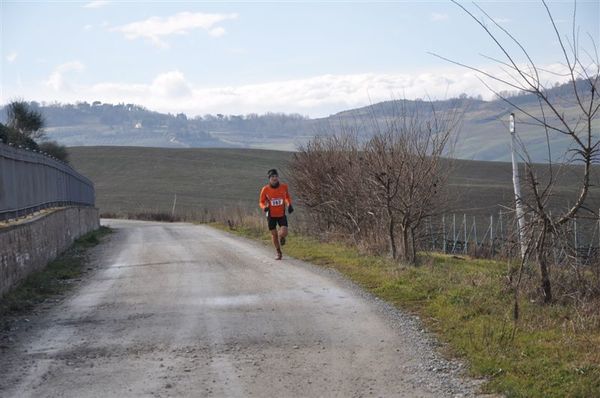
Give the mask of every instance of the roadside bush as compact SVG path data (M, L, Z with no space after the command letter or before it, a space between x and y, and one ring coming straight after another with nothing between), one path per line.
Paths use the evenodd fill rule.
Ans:
M69 155L66 146L61 145L54 141L46 141L39 144L39 150L48 154L55 158L68 163L69 159Z
M17 146L21 146L28 149L35 150L39 150L38 144L32 139L22 134L18 131L14 129L4 125L0 123L0 141L6 144L11 144Z
M392 259L414 264L420 241L425 235L423 231L425 220L443 212L447 182L451 169L451 162L444 158L451 150L462 115L457 109L438 113L432 108L408 107L405 101L398 101L396 115L380 121L373 115L373 124L377 126L376 132L368 139L359 141L359 135L341 131L312 139L292 157L289 174L300 202L305 206L312 217L315 229L322 233L341 233L351 240L354 244L380 252L385 245Z

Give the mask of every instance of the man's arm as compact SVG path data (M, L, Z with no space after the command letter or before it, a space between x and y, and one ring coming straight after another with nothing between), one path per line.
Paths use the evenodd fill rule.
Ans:
M287 187L286 186L285 201L287 203L289 215L290 214L295 210L293 209L291 196L289 193L289 188Z
M267 211L268 207L267 201L268 203L268 198L266 194L266 187L263 187L261 190L259 198L259 204L260 208L264 211Z
M291 197L289 193L289 188L286 187L285 196L285 201L288 206L290 206L292 205L292 201Z

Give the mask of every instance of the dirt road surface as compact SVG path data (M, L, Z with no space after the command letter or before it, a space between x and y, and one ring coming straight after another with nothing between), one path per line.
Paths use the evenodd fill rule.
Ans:
M445 361L436 352L436 344L422 328L415 317L403 314L365 293L335 272L290 259L275 262L271 248L204 226L116 220L103 220L103 224L113 226L115 233L91 253L93 269L68 297L42 313L17 323L18 327L0 351L0 397L122 397L126 396L321 397L474 397L479 382L461 376L461 363Z

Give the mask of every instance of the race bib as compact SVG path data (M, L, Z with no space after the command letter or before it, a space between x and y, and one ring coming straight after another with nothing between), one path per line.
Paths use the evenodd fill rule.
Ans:
M272 207L273 206L279 206L283 205L283 199L271 199L270 203Z

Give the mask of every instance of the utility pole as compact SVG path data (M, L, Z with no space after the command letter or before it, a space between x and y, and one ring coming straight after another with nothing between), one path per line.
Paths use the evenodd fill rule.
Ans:
M520 185L518 165L516 157L516 140L515 117L514 113L511 112L509 122L509 129L511 136L511 147L512 169L512 174L515 199L516 212L518 225L518 237L521 250L521 257L524 258L526 253L526 245L524 236L525 228L525 222L524 215Z

